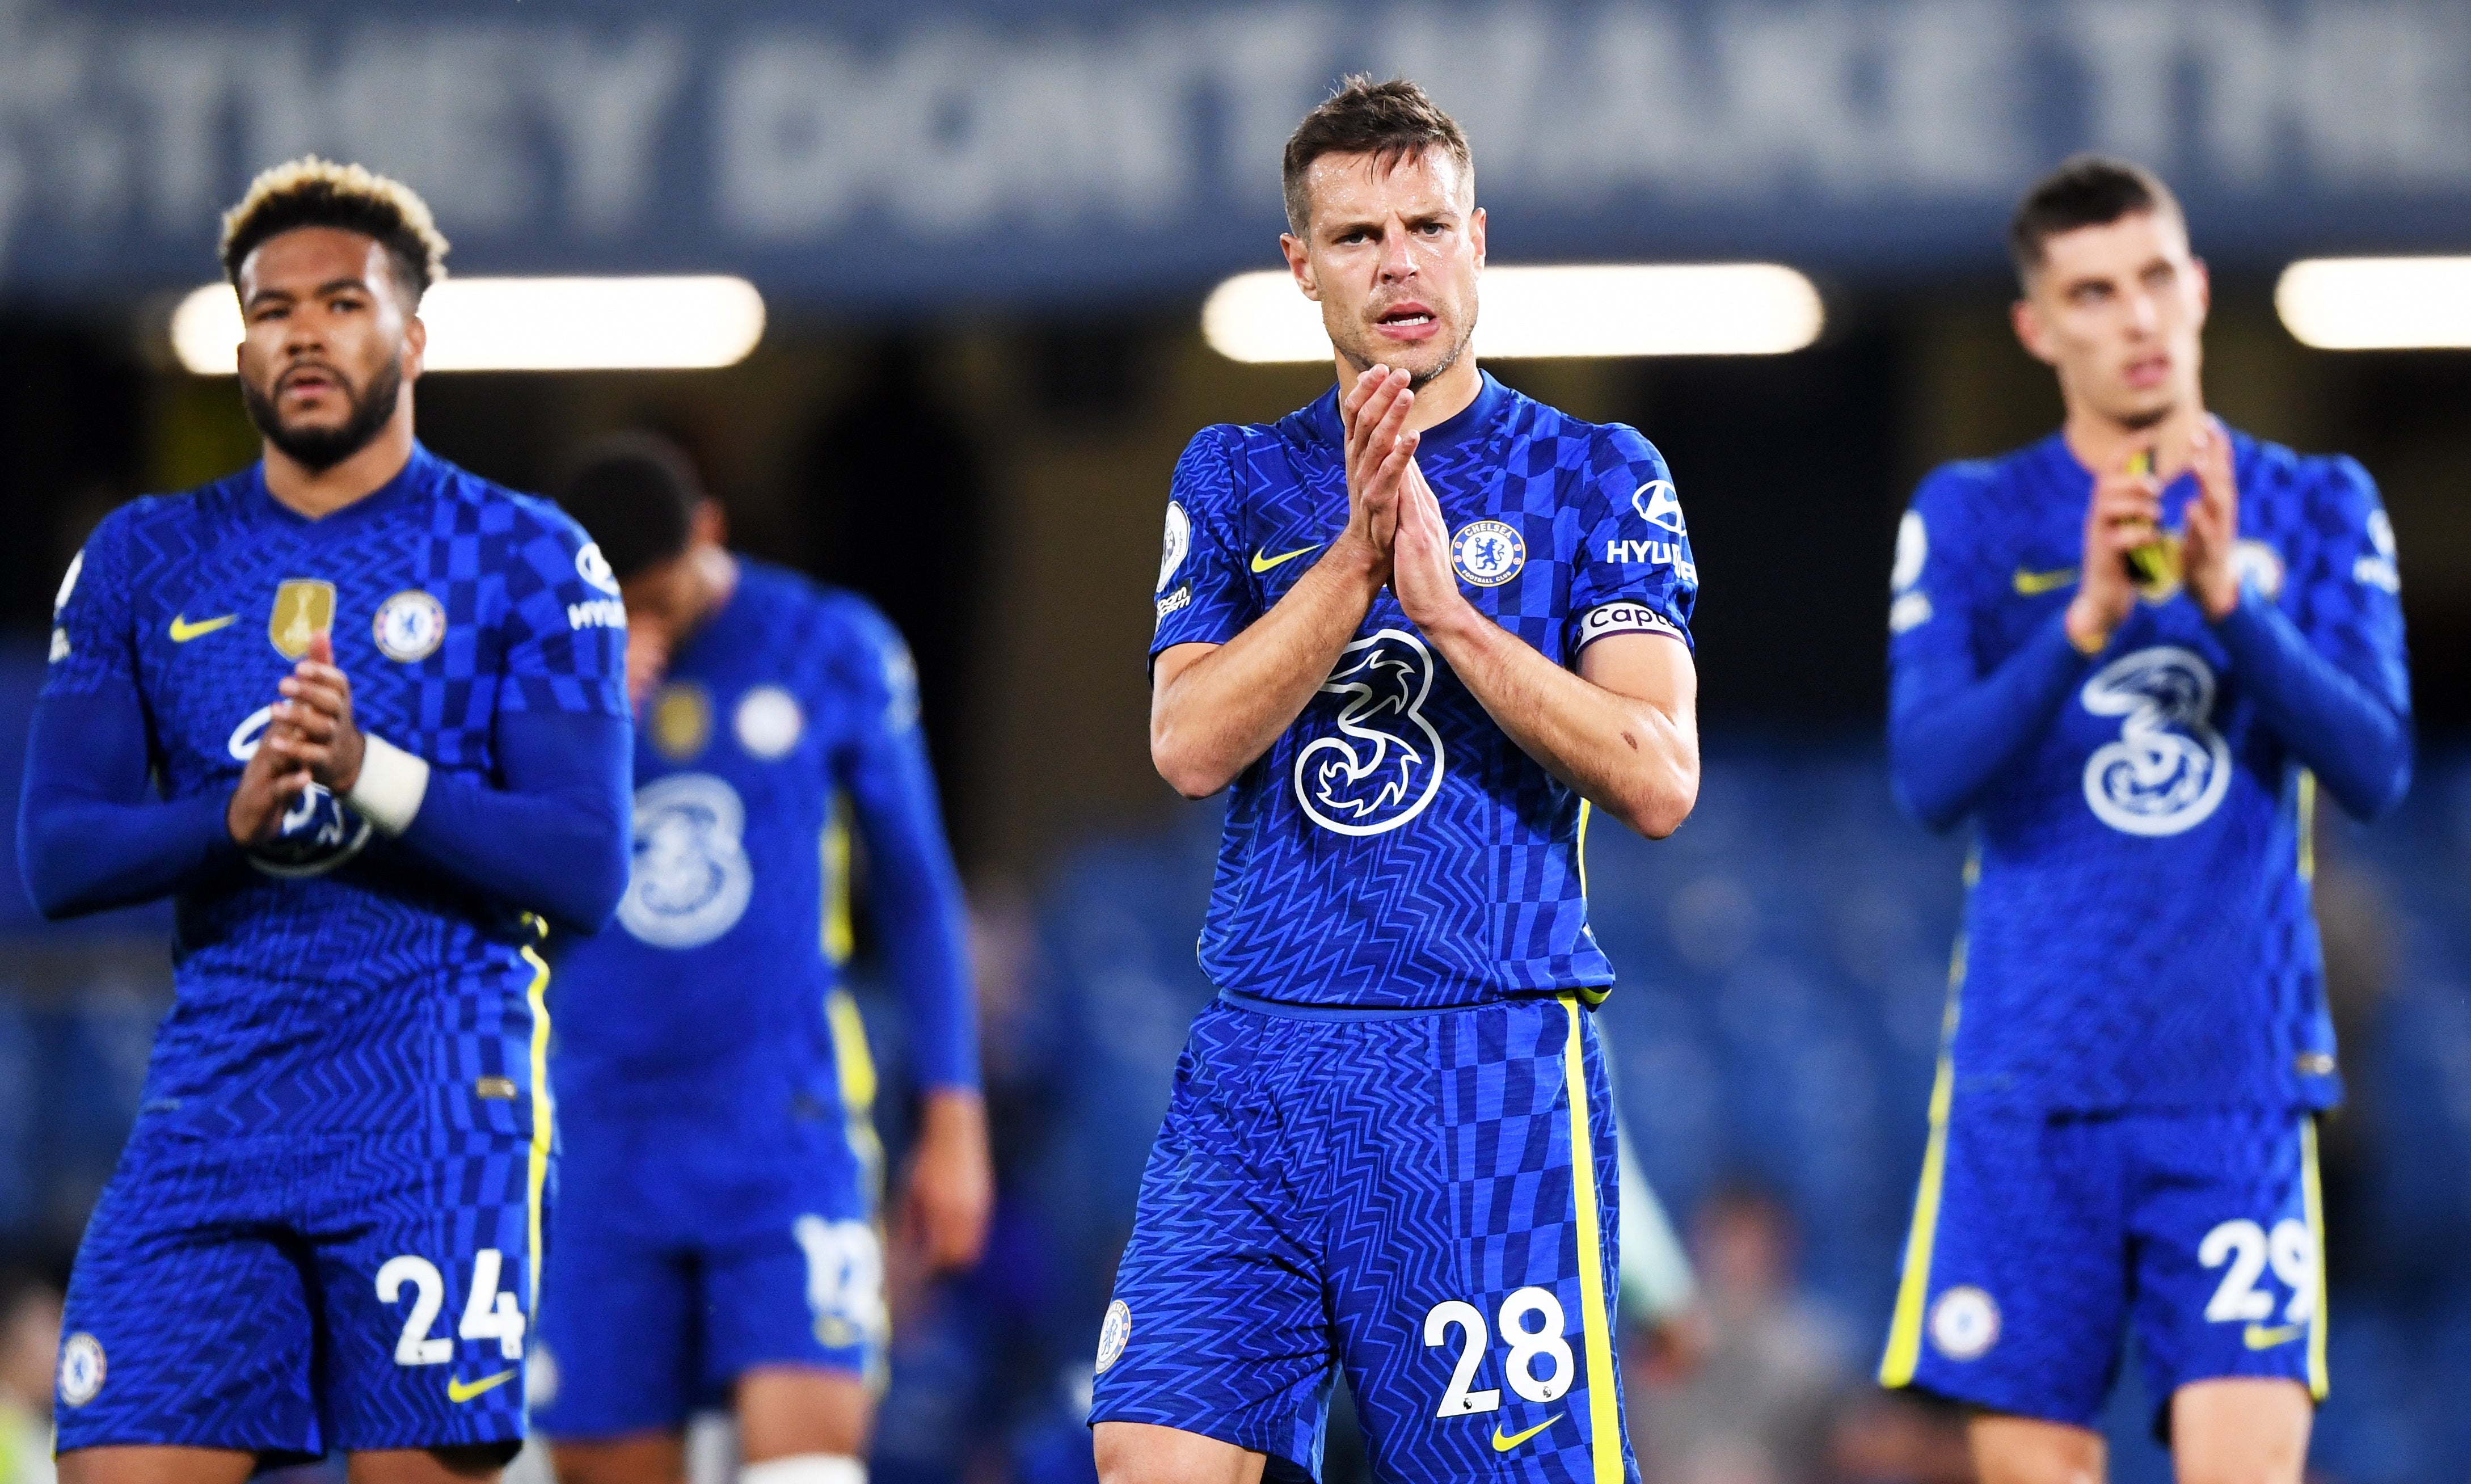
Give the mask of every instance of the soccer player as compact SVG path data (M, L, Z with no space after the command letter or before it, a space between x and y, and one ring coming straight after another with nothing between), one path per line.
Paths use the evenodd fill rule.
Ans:
M1198 955L1219 997L1193 1024L1102 1329L1094 1416L1098 1467L1111 1484L1292 1478L1317 1472L1333 1366L1344 1364L1380 1477L1418 1480L1496 1475L1615 1484L1636 1472L1622 1426L1611 1325L1617 1223L1614 1116L1588 1011L1614 978L1587 925L1582 843L1591 809L1655 837L1676 829L1696 798L1695 674L1686 632L1697 577L1664 461L1634 429L1579 422L1484 375L1470 353L1487 230L1464 132L1412 82L1353 79L1306 117L1285 147L1286 263L1330 336L1338 386L1277 424L1204 429L1176 469L1157 587L1151 751L1160 772L1187 797L1235 787Z
M2315 1118L2341 1095L2309 883L2317 783L2362 818L2393 806L2409 784L2412 731L2392 534L2371 481L2350 459L2303 456L2229 430L2205 412L2200 376L2209 285L2171 193L2143 169L2081 156L2032 187L2013 216L2009 244L2023 288L2012 318L2024 347L2056 370L2066 415L2061 431L2004 458L1945 465L1924 480L1901 524L1893 574L1891 758L1896 793L1930 827L1976 820L1978 868L1958 959L1960 989L1881 1379L1971 1403L1973 1448L1989 1483L2101 1478L2104 1445L2091 1429L2131 1329L2182 1480L2297 1480L2326 1372Z
M746 1484L859 1484L885 1335L883 1260L875 1223L880 1152L869 1118L876 1078L857 1007L837 982L850 933L845 896L854 825L868 869L874 916L906 1001L924 1111L899 1227L934 1268L967 1265L981 1248L992 1196L962 901L920 732L915 672L900 635L863 600L728 551L721 514L674 446L638 436L609 443L583 459L560 498L607 554L629 613L628 677L639 708L633 875L611 930L576 944L561 961L557 1083L564 1154L553 1237L557 1278L539 1328L547 1363L535 1413L564 1484L680 1484L689 1412L710 1402L735 1406Z
M625 882L630 728L623 689L623 608L602 557L553 505L503 489L441 460L413 439L413 392L427 336L416 312L446 249L423 202L395 181L307 158L266 172L224 220L221 261L242 302L239 387L263 440L262 461L187 495L136 500L104 519L62 582L18 823L24 878L54 918L170 895L176 901L175 1001L156 1037L137 1123L76 1257L59 1361L59 1443L65 1484L238 1484L262 1463L344 1450L358 1484L490 1479L525 1436L523 1349L540 1281L542 1200L551 1156L542 921L589 931L612 912Z

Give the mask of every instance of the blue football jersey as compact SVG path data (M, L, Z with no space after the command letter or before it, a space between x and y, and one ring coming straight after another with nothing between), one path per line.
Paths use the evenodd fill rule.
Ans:
M1957 1099L2046 1109L2333 1105L2341 1096L2309 884L2312 782L2268 725L2194 599L2175 585L2151 588L2043 731L1987 789L1977 806L1978 871L1966 912L1953 1063ZM1992 671L2072 600L2092 476L2057 435L1999 459L1945 465L1923 482L1900 529L1893 582L1891 665L1934 684L1965 684ZM2308 457L2234 433L2243 581L2285 613L2311 645L2372 695L2408 713L2408 682L2392 534L2369 476L2349 459ZM2197 482L2184 474L2163 491L2164 531L2179 531Z
M842 1101L826 996L838 977L832 937L848 930L835 908L851 837L836 811L865 810L878 792L935 822L911 659L897 631L863 599L741 556L739 583L724 605L676 651L662 685L647 701L637 735L634 868L615 924L568 947L560 962L555 1080L568 1119L689 1117L741 1133L749 1158L777 1159L784 1146L755 1135L811 1121L837 1129ZM940 838L933 853L948 878Z
M267 727L279 686L318 631L330 631L336 664L351 678L357 724L449 773L492 778L496 719L519 712L624 718L623 605L599 550L552 504L501 489L416 447L405 469L380 490L322 519L307 520L269 495L260 465L185 495L138 499L106 517L72 566L58 600L45 699L133 692L144 711L156 787L166 800L227 796ZM216 1133L454 1128L529 1135L539 965L532 922L416 859L315 786L271 848L182 890L176 905L176 1001L157 1034L144 1097L154 1126Z
M1473 1005L1514 995L1582 989L1594 998L1614 977L1588 926L1583 866L1584 802L1500 731L1384 588L1311 703L1235 785L1198 957L1216 988L1288 1002L1410 1008ZM1574 667L1586 643L1612 632L1656 632L1685 642L1698 581L1681 508L1661 456L1631 427L1583 423L1487 377L1473 404L1422 435L1417 461L1441 504L1462 589L1481 611L1559 665ZM1349 513L1336 389L1273 425L1208 427L1190 442L1174 475L1150 653L1188 642L1226 643L1268 611L1344 529Z

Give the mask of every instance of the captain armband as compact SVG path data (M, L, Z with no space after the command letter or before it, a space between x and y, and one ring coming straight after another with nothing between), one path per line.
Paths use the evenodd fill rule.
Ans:
M1619 601L1599 605L1587 613L1581 621L1577 647L1583 648L1596 640L1616 634L1633 633L1659 634L1687 643L1683 630L1671 621L1645 603L1632 601Z
M347 803L388 836L399 836L411 826L423 802L430 774L430 765L425 759L405 750L373 734L364 733L365 753L358 780L345 797Z

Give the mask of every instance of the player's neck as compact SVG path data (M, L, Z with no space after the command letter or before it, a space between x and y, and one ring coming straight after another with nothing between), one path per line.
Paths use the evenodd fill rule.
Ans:
M2208 417L2200 394L2192 393L2157 423L2135 427L2079 404L2069 407L2062 436L2080 464L2098 475L2124 471L2135 455L2151 450L2154 459L2153 472L2166 483L2189 466L2192 436Z
M1439 425L1468 409L1476 399L1482 390L1482 380L1472 349L1463 351L1448 368L1418 390L1406 421L1407 431L1418 432Z
M411 460L413 439L410 387L405 387L398 410L369 443L343 459L323 469L313 469L297 461L269 441L263 448L265 482L270 495L286 507L315 521L360 501L391 482Z
M715 544L698 547L691 555L698 598L696 617L686 632L692 634L704 628L727 606L739 583L741 568L738 558L724 547Z
M1482 391L1482 377L1471 350L1466 350L1444 373L1415 389L1415 401L1408 413L1405 431L1420 432L1447 420L1470 407ZM1344 353L1334 358L1341 392L1369 367L1354 364Z

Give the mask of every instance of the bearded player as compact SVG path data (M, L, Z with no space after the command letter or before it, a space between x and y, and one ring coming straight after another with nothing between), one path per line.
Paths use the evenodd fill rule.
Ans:
M1470 354L1487 231L1465 134L1414 83L1353 79L1306 118L1285 147L1286 262L1331 337L1338 385L1278 424L1205 429L1176 470L1157 594L1151 751L1161 773L1188 797L1234 788L1199 957L1219 997L1192 1026L1101 1333L1094 1410L1097 1463L1111 1484L1295 1478L1317 1472L1330 1387L1344 1365L1380 1477L1417 1480L1492 1475L1615 1483L1636 1473L1623 1430L1612 1332L1617 1192L1614 1117L1589 1013L1613 978L1588 928L1581 845L1591 809L1654 837L1675 830L1696 798L1695 677L1687 633L1697 577L1663 460L1633 429L1581 423L1490 379Z
M2297 1481L2327 1376L2315 1120L2342 1093L2310 897L2311 824L2317 786L2364 819L2397 803L2411 776L2410 703L2392 535L2370 478L2350 459L2302 456L2228 429L2205 412L2200 373L2209 283L2163 183L2124 162L2083 156L2036 183L2016 211L2009 241L2022 285L2012 322L2026 348L2056 370L2066 414L2060 432L2002 459L1944 466L1924 481L1900 530L1893 581L1891 754L1899 797L1934 828L1972 818L1980 834L1951 1044L1934 1094L1932 1132L1881 1379L1971 1402L1973 1451L1989 1482L2100 1479L2106 1461L2094 1422L2131 1331L2181 1479Z
M628 609L630 683L645 719L636 755L635 866L614 928L567 950L555 1059L564 1155L553 1241L559 1266L538 1332L555 1372L534 1409L563 1484L682 1484L690 1412L726 1402L738 1419L742 1484L862 1484L872 1402L885 1345L884 1262L875 1221L880 1154L870 1117L876 1078L857 1005L840 984L853 837L864 848L874 920L906 1005L923 1108L897 1227L938 1268L974 1261L985 1236L991 1190L962 900L918 722L917 681L906 645L871 604L728 550L720 512L675 447L639 435L604 444L580 462L559 498L607 554Z
M446 250L422 201L397 182L310 158L268 171L225 219L221 259L244 310L239 385L265 444L259 463L190 494L135 501L105 518L61 584L46 681L35 714L18 835L24 876L54 918L170 895L176 900L175 1002L156 1036L136 1127L87 1227L70 1283L58 1378L59 1473L68 1484L239 1484L263 1465L344 1451L358 1484L490 1480L524 1437L524 1341L539 1288L543 1190L551 1155L541 920L589 931L611 914L626 878L628 720L618 588L579 529L548 503L508 492L435 458L413 438L413 395L427 337L416 312Z

